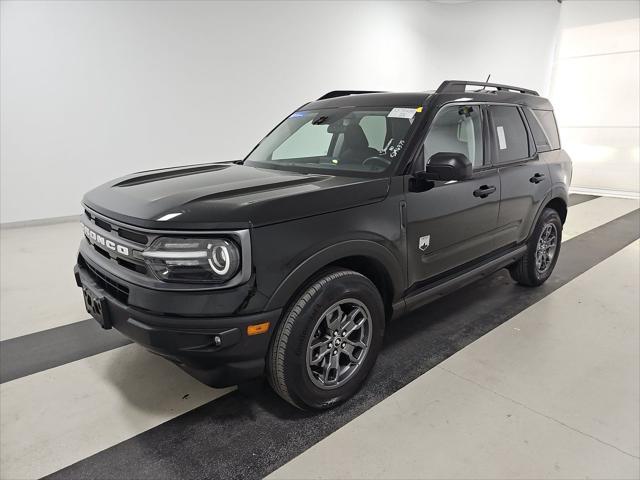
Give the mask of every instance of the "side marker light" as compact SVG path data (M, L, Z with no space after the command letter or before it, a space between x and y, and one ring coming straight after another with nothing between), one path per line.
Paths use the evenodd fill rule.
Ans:
M251 336L256 335L262 334L267 332L269 328L270 324L270 322L265 322L260 324L252 325L247 326L247 335Z

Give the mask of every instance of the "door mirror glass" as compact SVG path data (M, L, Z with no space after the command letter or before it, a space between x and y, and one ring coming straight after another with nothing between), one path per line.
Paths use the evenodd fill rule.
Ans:
M472 178L473 168L471 163L467 156L461 153L451 152L440 152L431 156L425 168L425 175L429 180L446 181L460 181Z

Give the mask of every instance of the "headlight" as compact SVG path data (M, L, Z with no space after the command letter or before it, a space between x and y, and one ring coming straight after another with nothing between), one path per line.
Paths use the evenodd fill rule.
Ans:
M205 239L179 238L159 238L146 250L142 254L147 264L159 279L166 281L201 283L223 283L233 278L240 268L240 256L238 247L232 240L220 238Z

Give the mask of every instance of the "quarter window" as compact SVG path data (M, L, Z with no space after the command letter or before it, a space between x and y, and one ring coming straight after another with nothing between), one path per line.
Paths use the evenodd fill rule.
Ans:
M484 162L480 107L476 105L470 106L458 105L446 106L438 112L430 128L424 143L424 159L427 164L432 155L443 152L463 153L476 169L484 165Z
M535 110L531 110L541 125L544 132L548 140L552 150L560 149L560 143L556 120L553 111L549 110Z
M538 120L532 112L528 108L524 108L524 113L532 133L536 146L537 151L541 153L542 152L550 151L552 149L550 141L544 131Z
M513 106L491 105L490 110L492 119L493 131L498 154L498 163L510 162L527 158L529 154L528 134L522 118L517 107Z

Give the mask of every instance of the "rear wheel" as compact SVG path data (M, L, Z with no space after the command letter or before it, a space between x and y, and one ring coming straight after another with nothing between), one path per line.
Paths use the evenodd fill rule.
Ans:
M345 401L359 389L372 367L381 348L384 331L384 308L379 292L370 280L357 272L339 269L325 272L315 279L295 301L282 320L273 340L268 360L268 377L271 385L280 396L299 408L326 409Z
M557 261L561 246L562 232L562 222L557 212L547 207L542 213L528 242L526 254L517 262L510 267L511 277L521 285L530 286L538 286L545 282L551 274Z

